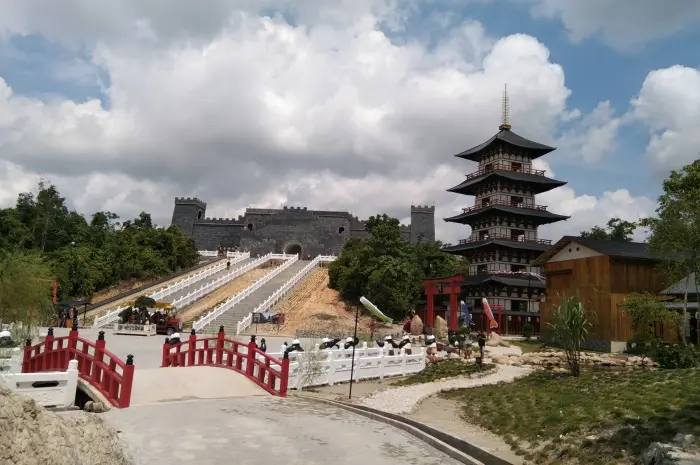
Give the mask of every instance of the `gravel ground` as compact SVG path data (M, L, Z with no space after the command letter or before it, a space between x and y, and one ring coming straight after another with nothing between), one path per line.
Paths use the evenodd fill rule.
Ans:
M476 387L485 385L496 384L500 382L511 382L532 373L532 368L502 365L498 365L496 373L479 378L461 378L444 381L393 388L376 392L359 401L361 405L391 413L400 414L411 413L420 402L432 395L445 390Z

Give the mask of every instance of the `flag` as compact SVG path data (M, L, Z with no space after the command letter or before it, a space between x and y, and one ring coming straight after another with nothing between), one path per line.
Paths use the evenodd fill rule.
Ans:
M493 330L498 328L498 324L494 317L493 313L490 307L486 298L482 298L482 302L484 310L484 313L487 317L489 321L489 329Z
M380 320L386 323L392 323L392 319L391 319L381 312L376 306L363 296L360 299L360 301L367 310L374 316Z
M460 305L462 313L465 315L467 323L469 326L473 325L473 321L470 313L469 312L468 308L464 300L462 300L461 302L460 300Z

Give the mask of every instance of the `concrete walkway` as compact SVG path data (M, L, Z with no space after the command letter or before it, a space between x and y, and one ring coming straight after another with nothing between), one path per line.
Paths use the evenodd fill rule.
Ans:
M240 465L282 464L287 465L356 465L360 464L383 465L458 465L458 462L402 431L337 408L297 398L283 399L269 396L181 402L133 407L122 410L114 409L100 416L117 429L136 465L169 465L180 463L193 463L199 465L217 465L230 463Z
M135 375L132 389L131 406L187 400L251 396L270 396L267 392L241 374L224 368L200 366L191 367L153 368L137 370Z

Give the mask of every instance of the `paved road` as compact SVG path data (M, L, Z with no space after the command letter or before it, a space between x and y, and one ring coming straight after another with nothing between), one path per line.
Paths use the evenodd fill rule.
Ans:
M273 464L296 465L356 465L360 464L383 465L458 465L458 462L402 431L337 408L297 398L253 397L179 402L142 406L121 410L111 410L101 416L121 432L121 436L134 460L135 465L171 465L175 463L195 463L199 465L218 465L228 463L240 465L264 465Z

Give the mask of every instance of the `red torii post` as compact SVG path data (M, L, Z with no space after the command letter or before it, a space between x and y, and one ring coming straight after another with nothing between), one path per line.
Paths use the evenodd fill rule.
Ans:
M457 330L458 327L457 318L459 310L459 304L458 297L460 290L459 282L464 279L462 275L458 275L447 278L443 278L424 280L426 300L427 300L426 313L426 325L431 328L434 328L434 296L437 294L450 294L450 315L448 324L449 330ZM448 283L448 287L443 285Z
M458 328L457 318L459 305L458 300L458 296L460 288L456 283L463 278L460 276L456 276L449 278L450 288L449 286L450 302L450 320L448 324L449 329L455 332Z

